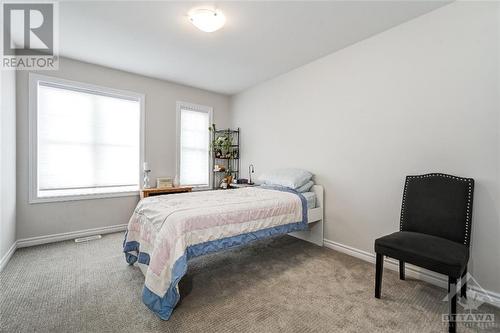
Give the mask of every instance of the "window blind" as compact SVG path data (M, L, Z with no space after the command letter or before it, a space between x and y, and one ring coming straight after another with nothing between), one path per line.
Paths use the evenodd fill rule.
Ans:
M186 107L181 107L180 112L180 185L205 186L209 186L209 135L210 117L209 112L191 109Z
M140 125L141 109L140 102L132 98L117 96L96 91L90 91L38 82L37 98L37 193L39 197L99 193L138 190L140 173Z

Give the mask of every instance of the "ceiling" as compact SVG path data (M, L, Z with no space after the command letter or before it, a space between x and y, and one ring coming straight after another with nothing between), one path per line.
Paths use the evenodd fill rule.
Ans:
M213 33L203 33L190 24L186 15L191 8L203 6L203 2L115 1L100 2L60 2L60 55L113 68L226 94L234 94L340 49L442 6L448 2L422 1L335 1L301 2L297 1L255 2L218 2L214 4L226 14L227 22L222 29Z

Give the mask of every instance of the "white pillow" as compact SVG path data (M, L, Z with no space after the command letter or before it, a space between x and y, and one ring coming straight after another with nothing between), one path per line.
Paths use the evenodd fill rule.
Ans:
M298 188L296 188L296 190L297 192L302 193L310 191L310 190L314 184L315 183L311 180L306 183Z
M308 171L302 169L290 168L283 169L276 169L265 173L260 176L259 179L260 182L268 185L279 185L291 188L296 189L302 186L312 179L313 175Z

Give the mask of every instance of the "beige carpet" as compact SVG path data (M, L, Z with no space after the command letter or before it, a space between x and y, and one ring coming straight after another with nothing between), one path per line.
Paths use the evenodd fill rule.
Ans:
M445 332L448 327L441 322L441 314L447 312L447 303L440 301L445 295L445 291L425 283L412 280L400 281L395 272L385 270L381 301L373 297L374 269L372 265L357 259L286 236L258 242L248 246L198 258L191 261L188 274L181 282L182 300L169 321L161 321L144 306L140 299L144 278L138 268L126 265L121 251L122 233L103 236L101 240L77 244L71 241L17 250L0 277L0 332L260 332ZM499 331L500 309L482 305L481 311L495 313L498 327L489 331ZM478 329L460 326L458 332L473 331Z

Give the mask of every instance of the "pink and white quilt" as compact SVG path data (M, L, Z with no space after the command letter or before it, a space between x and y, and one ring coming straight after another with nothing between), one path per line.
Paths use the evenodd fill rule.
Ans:
M143 291L143 302L162 319L168 320L179 299L178 283L187 270L187 261L193 257L248 243L255 240L281 234L307 229L307 210L306 201L300 193L284 188L249 187L235 190L217 191L204 191L148 197L139 202L129 222L124 242L124 250L127 262L132 265L137 262L145 273L145 283Z

